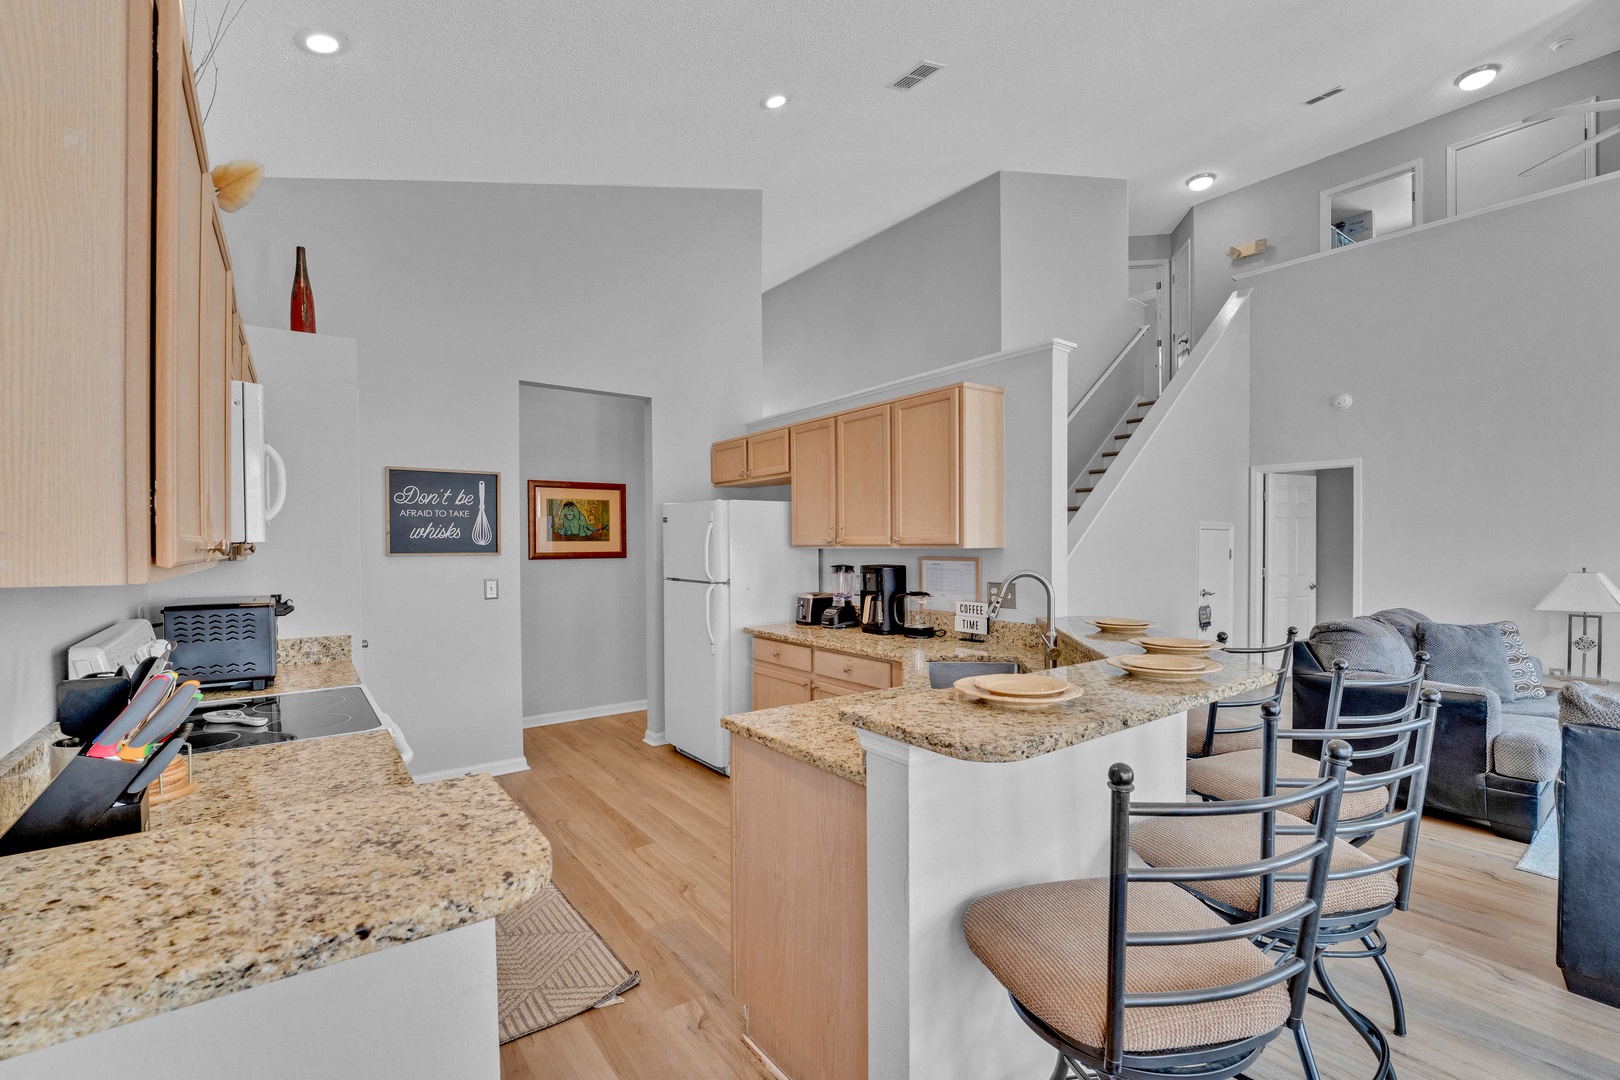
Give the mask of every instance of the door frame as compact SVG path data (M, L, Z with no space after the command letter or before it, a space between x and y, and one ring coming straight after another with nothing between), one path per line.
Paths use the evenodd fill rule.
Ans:
M1543 123L1547 120L1539 120L1532 123L1523 121L1492 130L1448 145L1446 149L1446 216L1451 217L1457 215L1457 180L1456 165L1458 153L1462 150ZM1597 146L1590 146L1585 153L1585 179L1590 179L1597 175ZM1590 138L1597 131L1598 121L1596 112L1584 113L1586 137ZM1594 95L1571 103L1596 102L1599 98Z
M1186 328L1189 346L1189 357L1197 342L1192 333L1195 304L1193 291L1195 278L1193 236L1189 235L1180 246L1173 249L1172 256L1166 271L1167 279L1171 274L1175 260L1184 249L1187 253L1187 272ZM1173 298L1174 282L1171 280L1170 341L1166 366L1167 382L1175 377L1179 367L1175 353L1175 306Z
M1171 358L1163 343L1170 339L1171 315L1171 290L1167 287L1170 281L1170 259L1156 259L1128 260L1126 269L1155 268L1161 272L1161 287L1157 315L1160 324L1155 327L1158 341L1158 348L1160 379L1159 391L1162 392Z
M1267 644L1261 638L1264 616L1264 550L1265 546L1264 477L1270 473L1293 473L1314 472L1325 469L1348 468L1352 470L1352 539L1351 592L1353 613L1362 610L1363 557L1363 519L1364 499L1362 458L1250 466L1249 610L1249 641ZM1303 633L1308 633L1310 628L1300 628Z
M1335 250L1331 245L1331 204L1335 196L1409 172L1413 173L1413 229L1424 224L1423 161L1422 157L1321 191L1319 198L1319 251L1325 252ZM1449 173L1450 152L1448 148L1448 177Z
M1199 547L1202 532L1206 530L1221 530L1227 532L1231 545L1231 558L1229 562L1229 574L1231 581L1231 593L1230 602L1232 606L1231 620L1232 630L1236 632L1241 622L1248 622L1242 616L1238 608L1235 578L1236 560L1236 528L1234 522L1214 521L1200 521L1198 525L1194 552L1195 568L1200 554Z

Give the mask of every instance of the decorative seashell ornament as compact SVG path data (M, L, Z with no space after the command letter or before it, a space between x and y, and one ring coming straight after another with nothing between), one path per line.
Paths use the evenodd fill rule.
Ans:
M216 190L218 206L223 211L234 212L246 205L252 198L263 180L264 166L260 162L248 160L234 160L215 167L210 175Z

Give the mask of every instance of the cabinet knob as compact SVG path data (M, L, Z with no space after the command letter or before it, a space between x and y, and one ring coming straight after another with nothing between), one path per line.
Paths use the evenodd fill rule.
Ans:
M780 657L780 650L775 648L772 652L773 657Z
M852 664L847 664L842 668L843 672L847 674L852 672Z

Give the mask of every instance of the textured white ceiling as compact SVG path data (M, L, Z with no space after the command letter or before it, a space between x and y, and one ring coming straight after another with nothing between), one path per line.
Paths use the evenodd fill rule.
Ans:
M1166 232L1198 198L1181 181L1206 169L1221 176L1209 198L1474 101L1451 86L1456 73L1486 61L1505 66L1486 96L1620 48L1619 0L831 0L249 0L218 54L218 86L207 128L212 158L257 157L271 176L760 188L764 194L763 285L773 285L985 175L1003 169L1124 177L1131 183L1132 233ZM344 55L319 59L294 47L293 36L303 26L336 29L352 42ZM947 68L911 92L886 86L922 59ZM188 9L217 20L226 0L188 0ZM1300 103L1337 83L1347 91L1310 109ZM758 103L773 91L790 95L788 107L768 113ZM1575 44L1555 54L1546 45L1568 33Z

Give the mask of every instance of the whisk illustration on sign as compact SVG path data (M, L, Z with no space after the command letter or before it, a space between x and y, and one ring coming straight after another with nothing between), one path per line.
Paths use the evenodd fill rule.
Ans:
M473 543L480 546L487 546L493 539L492 532L487 519L485 509L485 481L478 481L479 501L479 511L471 535Z

